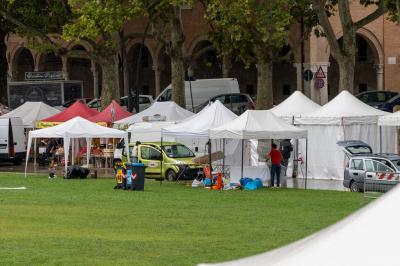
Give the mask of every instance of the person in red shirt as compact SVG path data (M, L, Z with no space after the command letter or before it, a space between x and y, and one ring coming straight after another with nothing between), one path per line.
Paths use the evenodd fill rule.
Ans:
M280 150L277 149L277 145L273 143L272 145L272 149L268 155L269 158L271 158L271 187L274 187L275 176L277 181L276 183L277 187L280 187L280 179L281 167L282 155L280 151Z

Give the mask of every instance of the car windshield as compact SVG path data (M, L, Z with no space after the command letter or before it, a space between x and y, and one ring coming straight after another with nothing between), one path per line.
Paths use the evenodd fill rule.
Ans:
M392 98L388 101L388 103L392 103L396 101L400 98L400 95L399 95L397 96L396 96Z
M173 145L164 145L163 148L164 152L166 153L168 157L173 158L178 158L195 157L194 153L188 148L186 146L179 144L175 144Z
M397 160L391 160L393 164L396 168L397 171L400 171L400 159L395 159Z

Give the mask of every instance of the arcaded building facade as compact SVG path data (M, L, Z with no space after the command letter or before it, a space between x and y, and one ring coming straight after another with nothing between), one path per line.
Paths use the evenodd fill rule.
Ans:
M331 56L327 40L312 35L304 45L295 50L294 62L274 64L273 74L274 96L274 103L278 103L284 99L296 90L302 90L316 101L323 104L333 97L338 93L338 79L339 73L337 64ZM388 20L386 16L382 16L357 32L358 51L356 60L355 83L354 93L370 90L389 90L400 91L400 57L400 26ZM101 92L101 69L92 61L85 59L75 59L58 57L53 54L43 54L27 47L24 39L14 35L10 35L6 38L8 67L8 76L10 81L24 81L25 72L44 71L62 71L65 80L83 80L83 96L89 98L98 97ZM171 82L170 57L165 53L161 44L147 37L140 65L140 72L138 81L140 93L156 96ZM206 39L209 27L204 19L201 5L195 4L191 9L182 9L183 26L185 35L184 50L185 56L189 56L211 43ZM229 76L238 79L241 91L254 95L257 90L257 77L256 64L246 68L242 63L233 59L229 67ZM193 65L195 79L212 78L222 78L222 70L221 61L217 57L215 51L210 51L198 58ZM141 39L131 39L126 46L126 50L129 74L129 85L131 89L135 83L137 61ZM357 5L356 1L352 1L352 13L354 20L363 17L375 9L373 7L367 8ZM319 77L324 81L317 85L315 80L307 81L303 80L303 72L309 68L314 74L320 70ZM132 22L127 24L125 28L126 32L143 32L144 24ZM78 49L91 50L89 43L81 42L79 43L65 43L66 49ZM341 39L341 29L338 16L331 18L337 38ZM299 32L295 26L291 38L301 38L295 35ZM121 95L126 95L129 88L121 89Z

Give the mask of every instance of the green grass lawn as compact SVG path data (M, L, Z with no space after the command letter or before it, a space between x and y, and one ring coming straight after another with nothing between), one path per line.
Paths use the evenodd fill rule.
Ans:
M210 191L200 188L192 188L182 183L171 183L165 182L160 186L159 182L146 180L145 192L123 191L113 190L114 179L64 180L60 178L50 180L43 176L32 176L25 179L22 175L1 173L0 178L0 187L13 187L26 186L28 190L0 190L0 265L64 264L79 265L192 265L202 262L216 262L230 260L263 252L286 244L304 237L339 220L363 206L364 202L362 194L345 192L287 189L261 189L257 191Z

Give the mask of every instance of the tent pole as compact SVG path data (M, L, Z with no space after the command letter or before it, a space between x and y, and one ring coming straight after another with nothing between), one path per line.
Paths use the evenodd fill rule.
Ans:
M306 138L306 153L305 168L305 189L307 189L307 185L308 171L308 138Z
M34 170L36 174L36 156L37 142L37 138L34 138Z
M379 145L380 153L382 153L382 126L378 126L379 128Z
M242 153L241 168L241 178L243 178L243 169L244 155L244 139L242 139L242 143L241 143L242 145L241 149L242 147Z
M212 167L212 161L211 150L212 148L211 143L211 139L209 139L208 144L209 161L210 171L211 179L212 177L212 170L213 172Z
M161 159L160 174L160 186L162 185L163 175L163 147L162 149L163 145L163 138L161 135L161 146L160 144L161 150Z
M223 150L223 154L222 169L222 174L225 175L225 140L224 138L222 139L223 143L223 148L222 146Z

